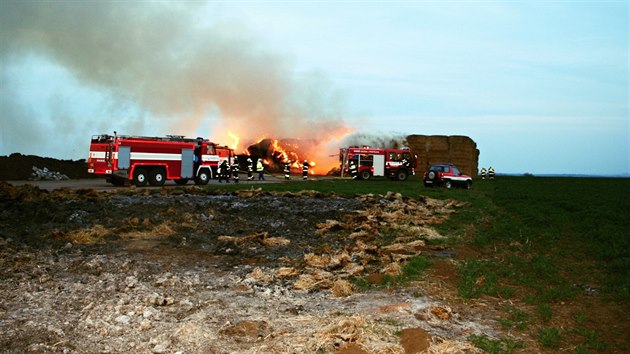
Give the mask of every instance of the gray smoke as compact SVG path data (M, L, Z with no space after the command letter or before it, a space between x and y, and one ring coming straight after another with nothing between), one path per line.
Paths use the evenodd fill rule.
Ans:
M197 2L49 1L2 1L0 15L0 58L2 62L2 99L0 103L2 126L2 151L24 140L40 139L41 135L53 132L64 139L85 145L90 135L103 132L94 129L120 122L118 132L140 134L147 125L162 127L163 134L170 133L192 135L209 112L218 112L224 128L235 130L245 138L254 139L264 136L321 139L348 131L341 118L342 99L322 75L313 74L297 79L291 61L263 47L261 40L236 23L224 23L201 27L199 15L205 5ZM62 106L77 104L72 102L56 102L45 114L55 123L47 127L39 115L11 99L11 80L4 81L8 64L18 62L31 55L43 56L65 67L82 84L104 93L113 101L100 117L84 117ZM134 117L119 117L117 106L129 103L139 106L140 112Z
M387 134L379 133L379 135L375 135L366 133L356 133L346 136L342 141L342 147L357 146L365 146L377 148L385 148L398 149L408 147L407 143L406 136L402 134L391 133Z

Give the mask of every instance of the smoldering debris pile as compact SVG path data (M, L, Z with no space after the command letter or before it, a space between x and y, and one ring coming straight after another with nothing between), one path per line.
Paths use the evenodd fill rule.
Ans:
M339 220L329 219L315 225L317 235L322 236L332 233L343 234L353 242L340 249L323 252L308 252L303 257L304 268L283 267L275 270L255 268L247 277L263 283L280 282L285 283L287 279L291 279L293 290L325 290L337 297L346 297L353 294L353 288L348 279L359 276L374 275L378 277L395 276L401 275L405 262L425 251L425 240L434 240L444 238L430 226L444 221L447 216L466 204L453 200L415 199L407 198L397 193L389 193L385 195L369 195L357 197L369 207L344 216ZM383 234L396 234L391 243L382 244Z
M66 175L56 171L50 171L47 167L39 168L33 165L32 170L33 171L28 180L33 180L40 181L38 180L54 181L69 180L70 178Z
M0 156L0 180L10 181L11 180L28 180L33 172L33 166L46 167L50 171L57 171L62 174L67 176L71 179L95 178L94 174L89 174L87 164L85 160L62 160L53 158L30 155L25 155L18 153L14 153L8 156Z

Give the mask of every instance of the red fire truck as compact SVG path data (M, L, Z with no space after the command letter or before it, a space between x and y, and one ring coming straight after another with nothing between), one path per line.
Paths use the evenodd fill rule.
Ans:
M390 149L353 146L353 147L340 149L341 174L348 173L351 160L357 167L357 175L359 179L367 180L374 176L386 176L393 180L405 181L409 175L415 175L415 170L417 163L417 157L409 148L397 149Z
M155 186L163 185L166 180L172 180L181 185L186 184L189 180L194 179L195 183L203 185L216 176L218 165L224 160L231 162L234 155L233 150L226 146L219 146L206 139L200 138L194 139L171 135L164 137L153 137L117 135L115 131L113 135L96 135L92 137L88 161L88 173L105 176L108 181L115 185L123 185L129 183L139 186L144 186L148 184Z

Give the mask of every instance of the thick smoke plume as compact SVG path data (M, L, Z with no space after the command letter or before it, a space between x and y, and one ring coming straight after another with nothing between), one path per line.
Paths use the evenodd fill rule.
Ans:
M203 121L215 119L219 124L208 128L207 137L229 145L227 130L239 133L242 145L263 137L304 138L326 141L343 136L350 131L341 120L342 100L322 76L314 75L298 79L291 62L284 57L265 48L262 41L234 22L202 26L202 20L213 14L198 2L49 1L3 1L0 13L0 56L3 68L0 74L3 80L1 111L3 141L13 141L8 132L14 131L26 140L37 139L51 127L31 117L40 114L18 106L11 98L10 80L6 80L5 64L18 62L31 55L44 57L66 68L81 84L98 90L121 102L131 102L141 110L137 117L120 120L113 116L71 118L77 115L46 112L55 127L75 127L69 130L56 129L65 141L85 144L91 135L105 131L95 131L96 127L107 127L120 133L143 134L143 128L150 126L163 134L194 135ZM18 128L26 124L30 126L28 130ZM68 105L77 104L72 102L60 102Z
M395 134L393 133L376 135L364 133L354 133L343 138L341 146L345 147L354 146L362 146L397 149L408 147L408 143L404 134Z

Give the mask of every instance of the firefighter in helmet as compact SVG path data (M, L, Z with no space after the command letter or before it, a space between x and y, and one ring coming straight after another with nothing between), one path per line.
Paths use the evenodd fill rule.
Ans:
M482 167L481 172L481 176L482 180L485 180L486 174L486 168L484 167Z
M349 167L348 168L353 180L357 179L358 177L358 171L357 166L354 159L351 159L349 163Z
M257 162L257 164L256 169L259 175L258 176L258 180L265 180L264 175L264 166L262 160L262 158L259 158Z
M222 183L222 180L225 180L227 184L228 182L229 184L230 172L230 167L226 160L222 161L219 167L219 183Z
M235 155L233 159L233 162L231 167L234 183L239 183L239 168L240 168L239 164L238 157Z
M291 179L290 178L290 165L291 161L289 160L285 162L284 167L284 178L287 180Z
M248 175L247 179L250 181L253 180L253 168L254 168L252 159L250 158L252 157L248 157L247 160L247 167Z
M491 165L488 170L488 176L490 180L493 180L495 175L495 171L493 167Z
M305 161L304 159L302 172L303 180L307 180L308 178L308 173L310 166L310 165L306 159Z
M410 163L406 156L403 156L403 158L401 162L402 162L402 166L406 168L407 169L409 169L410 165Z

